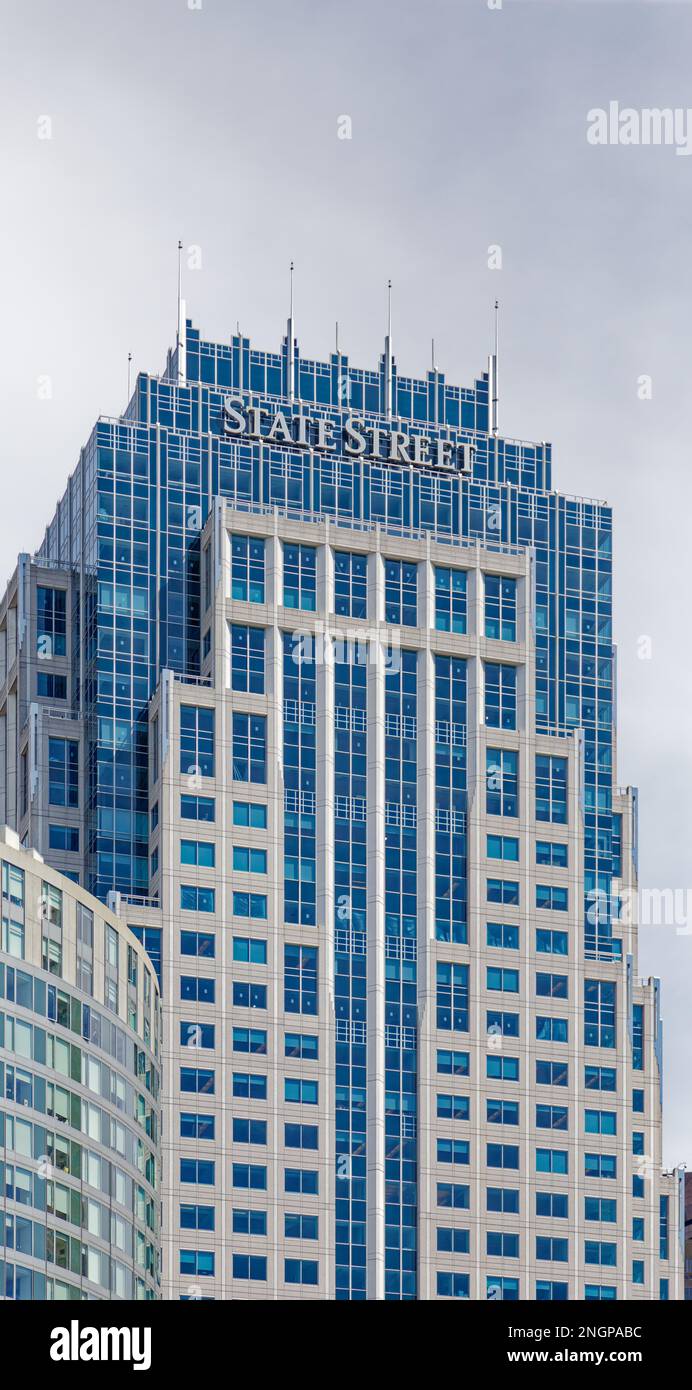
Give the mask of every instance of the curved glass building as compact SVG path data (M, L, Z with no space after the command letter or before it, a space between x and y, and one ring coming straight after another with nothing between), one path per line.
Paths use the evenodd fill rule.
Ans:
M0 967L0 1297L15 1300L156 1299L160 1291L159 1100L160 1001L157 979L145 950L115 915L81 888L45 864L38 853L20 848L17 836L6 827L0 833L2 911Z

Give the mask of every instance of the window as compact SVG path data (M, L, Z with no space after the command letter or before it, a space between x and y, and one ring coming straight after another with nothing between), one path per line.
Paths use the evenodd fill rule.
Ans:
M267 1077L261 1074L233 1072L232 1081L232 1097L254 1100L267 1100Z
M568 1130L568 1107L543 1104L538 1103L536 1107L536 1127L548 1128L555 1130Z
M180 999L214 1004L215 1000L215 982L214 978L182 975L180 979Z
M519 1301L519 1279L492 1275L486 1277L486 1296L488 1300L501 1301Z
M180 705L180 774L214 777L214 710L204 707Z
M265 684L264 670L265 652L265 635L263 629L233 623L230 627L231 665L231 687L233 691L264 694Z
M79 803L79 746L77 741L50 737L48 741L49 785L49 804L67 807L77 807Z
M617 1263L617 1245L613 1242L603 1242L586 1240L585 1245L585 1263L615 1267Z
M437 1118L449 1120L458 1120L467 1121L470 1117L470 1102L468 1097L458 1095L437 1093Z
M180 906L182 910L194 911L201 913L213 913L215 909L215 892L214 888L180 884Z
M518 816L518 754L514 750L486 748L486 808L488 814L514 817Z
M613 1223L617 1222L617 1204L616 1199L591 1196L586 1196L584 1200L584 1209L585 1221Z
M409 562L385 559L385 622L394 625L402 625L414 627L417 625L417 565Z
M542 1260L549 1260L555 1262L566 1262L568 1258L568 1240L558 1237L536 1236L536 1258Z
M486 1162L488 1167L519 1170L519 1146L511 1145L487 1143L486 1148Z
M585 1088L590 1089L602 1090L615 1092L617 1088L616 1083L616 1070L612 1068L593 1066L585 1066Z
M519 1237L517 1233L486 1231L486 1252L488 1256L507 1258L519 1258Z
M201 1114L197 1112L180 1112L180 1137L198 1140L215 1140L215 1119L213 1115Z
M632 1221L632 1240L638 1242L643 1242L645 1239L645 1221L643 1217L634 1217Z
M234 1027L232 1031L232 1050L236 1052L266 1055L267 1049L267 1035L265 1030Z
M666 1261L669 1257L669 1233L670 1229L669 1212L669 1199L667 1195L661 1195L659 1199L659 1258Z
M232 1139L234 1143L267 1145L267 1121L234 1117L232 1121Z
M267 942L259 938L238 937L233 936L233 961L263 964L267 964Z
M566 887L551 885L536 884L536 908L557 911L568 911L568 891Z
M541 1041L549 1041L563 1043L568 1043L568 1020L549 1016L536 1016L536 1038Z
M286 1239L305 1239L314 1240L318 1239L318 1219L317 1215L298 1213L285 1213L284 1222L284 1231Z
M568 956L568 936L567 932L550 929L538 928L536 932L536 953L549 953Z
M348 552L336 551L334 555L334 597L335 611L336 615L365 619L367 615L367 556Z
M284 1127L284 1143L286 1148L313 1150L318 1150L318 1127L313 1125L290 1123L286 1123Z
M490 728L515 730L517 726L517 674L516 667L497 663L486 662L484 667L485 675L485 725Z
M254 1236L267 1236L267 1215L266 1211L249 1208L242 1209L233 1209L232 1216L232 1227L233 1233Z
M519 1190L507 1188L489 1187L486 1190L486 1211L491 1212L503 1212L513 1214L518 1214L520 1209Z
M181 1204L180 1209L180 1219L179 1223L182 1229L215 1230L215 1207L190 1204Z
M180 1091L187 1093L202 1093L210 1095L215 1094L215 1074L213 1070L188 1067L182 1067L180 1071Z
M536 1280L536 1301L568 1301L568 1283L559 1281Z
M267 986L253 983L234 981L232 988L232 1000L235 1007L267 1009Z
M79 851L79 829L75 827L53 824L49 824L49 848L52 849L75 853Z
M585 1169L585 1177L608 1179L615 1179L617 1175L617 1161L615 1155L586 1153L584 1157Z
M501 1099L486 1099L486 1119L488 1123L495 1123L515 1125L519 1125L519 1102Z
M66 590L37 586L36 591L37 633L37 656L44 659L66 655Z
M469 1052L457 1052L446 1050L437 1050L437 1074L443 1074L469 1076Z
M319 1185L317 1172L312 1170L286 1168L284 1176L284 1189L287 1194L301 1193L305 1195L318 1195Z
M306 545L284 544L283 551L284 585L283 603L286 608L316 611L316 548Z
M485 603L485 637L512 642L516 640L517 590L517 579L491 575L484 575Z
M541 997L550 997L568 999L568 980L566 975L537 972L536 977L536 996Z
M181 797L180 814L182 819L215 822L215 799L210 797L198 796L184 793Z
M78 901L76 907L77 929L77 986L88 994L93 994L93 957L94 935L94 916L92 911Z
M437 1183L437 1207L468 1210L470 1205L470 1189L468 1185L447 1183Z
M637 1070L643 1070L644 1030L644 1005L634 1004L632 1011L632 1067Z
M617 1298L617 1292L615 1286L606 1286L587 1284L585 1287L584 1297L585 1301L601 1301L606 1300L615 1301Z
M504 924L487 922L486 927L486 944L490 947L495 947L507 949L519 949L519 926L515 924Z
M194 1250L185 1250L181 1249L179 1253L179 1270L181 1275L204 1276L214 1276L215 1258L213 1252Z
M232 862L234 871L247 872L262 874L267 874L267 851L263 849L257 849L241 846L233 846Z
M519 970L490 966L486 966L486 986L489 991L496 991L517 993L519 989Z
M180 1045L189 1048L196 1048L213 1049L215 1045L215 1025L181 1020L180 1025Z
M256 920L267 920L267 896L262 894L238 892L234 891L232 899L232 909L235 916L246 917Z
M318 1011L317 993L318 971L318 948L291 944L284 944L284 1012L312 1015L316 1015Z
M232 1275L234 1279L242 1279L252 1281L266 1281L267 1275L267 1262L266 1257L232 1253Z
M266 1166L252 1164L232 1163L232 1187L240 1189L267 1191L267 1171Z
M437 1138L437 1161L443 1163L449 1163L457 1165L467 1165L470 1161L470 1146L468 1140Z
M498 903L502 905L519 905L519 884L515 881L492 879L488 879L486 885L487 898L489 902Z
M536 865L564 868L568 868L568 845L562 843L543 841L536 841Z
M233 779L239 781L266 784L266 720L264 716L233 713L232 720L233 754Z
M261 829L267 829L267 806L262 804L233 801L233 825Z
M43 672L37 672L37 696L50 699L67 699L67 676Z
M285 1283L290 1284L300 1284L314 1286L318 1284L318 1262L316 1261L287 1258L285 1262Z
M645 1109L645 1100L644 1091L640 1089L633 1089L632 1094L632 1109L634 1113L639 1113L643 1114Z
M215 958L215 938L213 933L186 931L181 931L180 936L181 948L181 955L204 957L211 959Z
M595 979L584 979L584 1045L615 1048L615 1031L616 987L614 982Z
M468 1229L449 1227L437 1227L436 1234L436 1247L438 1252L468 1254L470 1249L469 1238L470 1233Z
M497 835L487 835L487 846L486 853L488 858L492 858L515 862L519 861L519 842L517 838Z
M464 571L442 567L435 567L435 626L437 630L464 634L467 629L467 575Z
M284 1098L286 1102L306 1104L318 1104L318 1081L299 1078L284 1078Z
M564 1219L568 1219L568 1194L536 1191L536 1216L541 1217Z
M488 1054L486 1058L486 1076L490 1079L498 1079L506 1081L519 1081L519 1059L515 1057L510 1057Z
M519 1015L515 1013L502 1011L486 1011L486 1030L489 1036L503 1037L501 1036L519 1037Z
M235 600L250 602L265 603L265 543L263 539L232 534L230 538L231 556L231 597Z
M553 1173L563 1175L568 1174L568 1151L536 1148L536 1172Z
M458 1272L437 1271L436 1282L437 1293L439 1297L469 1298L470 1282L469 1274Z
M585 1112L585 1133L590 1133L610 1135L616 1135L616 1112L586 1109Z
M568 1063L536 1060L536 1084L563 1086L568 1086Z
M437 989L437 1027L442 1030L469 1031L469 968L467 964L454 963L438 961L436 969Z
M295 1033L285 1033L284 1053L285 1057L297 1057L306 1060L318 1060L318 1036Z
M40 905L42 928L42 968L52 974L62 975L63 963L63 891L46 882L42 882ZM116 954L118 938L117 932L111 928L106 929L112 932L116 942Z
M180 1158L180 1182L202 1185L215 1185L215 1166L214 1161L188 1158Z
M537 754L535 761L536 801L536 820L564 825L567 821L567 759L558 756Z
M189 865L201 867L215 867L215 845L211 842L182 839L180 845L180 861L182 865Z

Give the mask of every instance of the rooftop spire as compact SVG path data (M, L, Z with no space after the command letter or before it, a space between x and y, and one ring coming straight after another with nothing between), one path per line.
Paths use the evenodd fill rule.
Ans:
M388 279L388 301L387 334L385 340L385 413L390 419L392 414L392 295L392 280Z
M490 434L497 437L498 431L498 364L499 342L499 303L496 299L494 306L494 340L493 351L488 360L488 429Z
M290 297L289 316L287 324L287 359L288 393L289 399L293 402L295 394L295 360L293 283L294 263L291 259L290 266Z
M183 242L179 238L178 243L177 323L176 345L177 349L177 379L179 383L184 381L186 377L186 336L185 303L182 297L182 260Z

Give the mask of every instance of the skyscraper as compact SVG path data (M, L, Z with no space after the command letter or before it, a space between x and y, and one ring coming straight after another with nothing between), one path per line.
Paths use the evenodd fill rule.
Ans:
M499 435L496 357L470 389L453 386L434 368L423 381L399 376L390 330L376 371L356 369L339 350L325 363L302 358L291 314L280 354L257 351L239 334L226 345L204 342L184 314L162 378L141 373L123 418L97 422L36 557L22 554L0 613L6 647L0 694L0 815L51 862L121 910L158 967L164 1003L164 1274L168 1297L394 1299L661 1299L681 1297L678 1176L661 1172L661 1027L658 983L637 977L636 791L616 786L610 507L553 491L551 447Z

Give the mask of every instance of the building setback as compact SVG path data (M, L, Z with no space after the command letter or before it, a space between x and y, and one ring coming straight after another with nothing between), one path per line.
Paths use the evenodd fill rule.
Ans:
M145 945L160 977L164 1012L164 1297L177 1298L447 1299L673 1299L682 1297L679 1175L661 1171L661 1025L658 981L637 978L636 791L616 786L610 508L553 491L550 447L499 436L494 358L470 390L454 387L435 369L422 381L399 376L389 334L377 371L358 370L338 351L325 363L302 359L291 318L280 354L255 351L242 335L225 344L205 343L184 315L162 378L141 374L124 417L98 421L37 555L22 554L0 610L0 816L51 863L109 902Z

